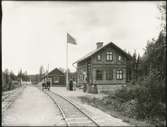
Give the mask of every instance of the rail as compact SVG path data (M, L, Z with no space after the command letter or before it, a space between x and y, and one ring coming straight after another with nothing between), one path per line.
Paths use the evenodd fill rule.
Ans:
M55 95L56 96L58 96L69 103L75 108L82 114L98 127L100 127L100 125L95 121L97 120L95 120L87 114L82 110L80 108L78 105L74 104L75 103L65 97L60 95L59 94L54 92L50 90L48 91L49 90L44 91L46 90L42 90L44 93L48 95L52 101L56 104L62 115L63 119L66 123L67 126L70 126L70 123L68 122L65 114L61 107L59 105L54 98L55 97L53 97L50 95L49 94L49 92ZM40 89L41 90L39 86L38 89Z
M46 91L45 93L49 96L47 97L51 97L50 98L54 103L55 105L56 103L56 107L57 106L59 110L62 115L63 119L68 127L69 125L69 124L67 120L66 119L65 113L64 113L62 109L53 98L54 97L50 96Z
M78 109L78 111L79 111L83 114L90 120L98 127L99 127L99 125L96 121L83 111L75 104L71 101L65 97L58 94L52 91L49 91L56 95L64 99L74 106L74 107Z

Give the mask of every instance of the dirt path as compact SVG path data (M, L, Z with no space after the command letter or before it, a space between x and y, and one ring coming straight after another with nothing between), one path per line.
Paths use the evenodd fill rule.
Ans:
M60 113L58 109L50 99L41 91L35 87L31 86L27 86L22 94L13 104L3 115L2 117L4 125L11 126L20 126L18 125L25 126L32 126L30 125L36 126L36 125L40 126L45 125L49 126L54 125L61 125L62 122Z

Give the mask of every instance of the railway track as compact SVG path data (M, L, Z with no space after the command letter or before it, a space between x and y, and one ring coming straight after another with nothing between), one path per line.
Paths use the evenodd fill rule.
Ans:
M2 102L9 98L12 94L13 94L18 90L13 90L11 91L2 93ZM18 89L20 88L15 88Z
M2 102L6 100L10 95L11 94L7 94L7 95L2 96Z
M62 116L63 121L64 119L64 124L67 126L99 126L97 122L90 117L89 115L84 112L75 104L66 98L52 91L44 90L44 93L48 95L51 100L56 104Z

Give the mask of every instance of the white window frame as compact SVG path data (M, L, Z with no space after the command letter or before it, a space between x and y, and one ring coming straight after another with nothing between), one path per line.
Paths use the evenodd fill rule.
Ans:
M97 57L97 61L101 61L102 59L101 54L98 54Z
M119 54L118 59L119 62L120 60L121 62L122 58Z
M123 71L121 70L117 70L116 73L116 79L119 80L123 80Z
M108 51L106 54L106 60L108 61L112 61L113 59L113 55L112 51Z

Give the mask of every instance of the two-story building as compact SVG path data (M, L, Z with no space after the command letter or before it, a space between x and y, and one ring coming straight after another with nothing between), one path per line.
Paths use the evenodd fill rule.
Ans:
M80 59L73 64L77 63L77 80L78 84L82 85L87 84L87 92L99 92L113 89L113 86L119 86L126 85L126 83L130 78L130 74L128 74L127 65L130 60L131 60L131 56L117 46L113 43L111 42L103 46L103 42L98 42L97 44L97 48L93 51L89 53L85 56Z

